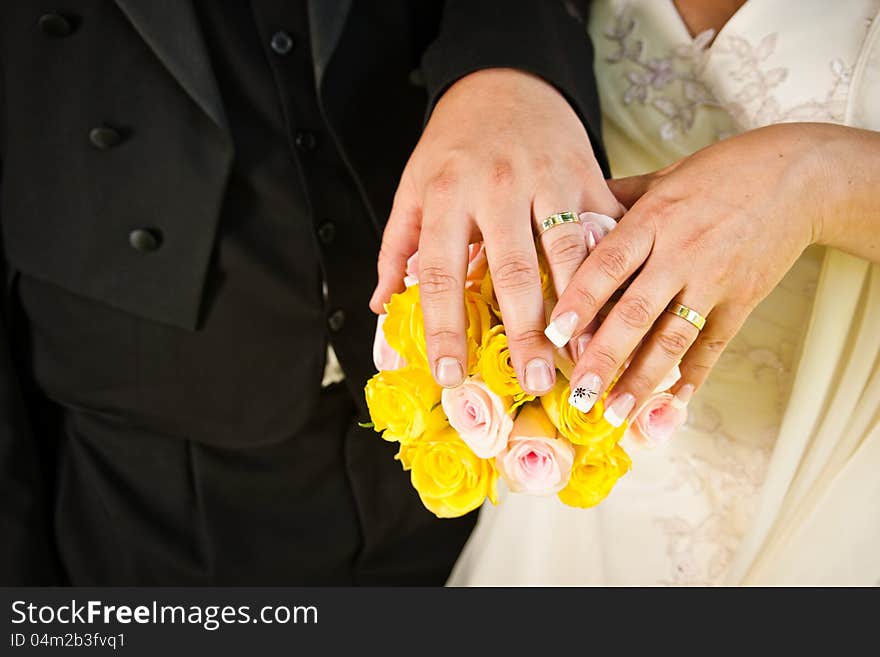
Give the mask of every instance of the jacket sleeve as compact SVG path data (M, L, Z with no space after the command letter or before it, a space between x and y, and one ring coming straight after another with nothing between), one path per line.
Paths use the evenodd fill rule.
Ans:
M597 87L593 67L593 48L586 27L589 2L569 0L447 0L444 4L443 16L437 37L424 53L422 67L429 96L429 113L449 86L465 75L486 68L516 68L539 76L555 86L568 100L585 125L598 161L607 177L609 173L601 137L601 126Z
M0 291L2 295L0 306L0 586L29 585L61 585L51 528L51 517L48 504L51 461L37 442L31 429L12 354L8 296L8 273L0 237ZM0 179L0 195L2 195L2 179Z

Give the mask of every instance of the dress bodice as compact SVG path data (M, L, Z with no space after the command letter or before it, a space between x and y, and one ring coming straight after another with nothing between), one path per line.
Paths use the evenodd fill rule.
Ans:
M846 0L831 7L826 1L748 0L715 37L711 29L692 38L671 0L599 0L594 3L590 31L597 51L597 70L609 156L615 175L627 175L657 169L716 141L745 130L785 121L843 122L851 74L869 26L880 5L879 0ZM632 444L634 470L601 510L609 536L623 537L638 532L639 544L664 545L628 571L634 582L708 584L720 582L751 519L788 398L797 354L812 304L823 250L811 247L777 287L752 313L691 405L690 420L666 449L642 453Z
M716 35L710 29L692 38L671 0L597 0L593 2L589 29L596 51L596 72L602 106L606 142L614 175L623 176L658 169L728 135L774 123L790 121L843 122L852 73L872 20L880 7L878 0L804 0L794 3L784 0L747 0Z
M587 511L565 507L554 499L507 495L501 506L484 508L477 529L451 579L452 584L714 584L722 582L753 516L788 399L800 345L816 289L822 250L810 247L772 293L753 312L690 405L690 420L665 447L649 451L627 443L634 467L599 507ZM588 29L596 51L596 72L602 106L605 141L614 176L626 176L659 169L716 141L745 130L783 121L844 121L852 72L880 0L799 0L747 0L714 39L711 31L691 37L672 0L594 0Z

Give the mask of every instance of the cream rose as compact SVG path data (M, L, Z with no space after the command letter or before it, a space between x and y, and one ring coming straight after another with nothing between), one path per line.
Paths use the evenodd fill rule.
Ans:
M403 368L406 364L406 360L396 351L389 345L384 333L383 326L388 314L384 313L378 316L376 330L373 347L373 353L374 365L378 371L384 371L397 370Z
M583 227L589 253L591 252L604 237L616 227L617 221L609 216L603 214L592 212L584 212L579 215L580 222Z
M495 459L496 469L505 480L512 491L537 495L548 495L558 493L568 484L575 453L573 446L565 439L557 436L557 430L540 405L536 403L530 403L523 406L515 421L507 447L498 454Z
M480 458L491 458L505 448L513 426L513 421L507 411L510 406L510 398L502 398L492 392L479 376L471 376L457 387L444 389L441 396L441 404L451 426L457 431L463 442Z
M639 411L629 427L630 435L644 446L655 447L666 443L675 432L686 422L688 415L686 406L678 402L673 395L667 392L662 392L652 395Z

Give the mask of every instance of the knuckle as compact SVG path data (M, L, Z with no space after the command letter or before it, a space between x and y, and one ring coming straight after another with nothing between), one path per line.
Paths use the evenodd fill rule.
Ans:
M451 196L457 188L459 180L459 176L455 169L449 166L439 168L439 170L429 177L425 186L425 191L427 195L441 198Z
M629 259L625 249L619 246L614 246L610 245L605 248L601 249L596 252L598 266L603 273L610 278L616 281L622 281L626 276L628 269Z
M574 262L578 264L584 260L586 256L586 244L581 230L576 234L566 234L550 240L545 245L545 249L548 260L553 263L561 263L566 264Z
M643 329L648 327L652 322L654 315L652 305L647 299L639 295L627 295L617 303L616 309L618 316L622 322L630 328L635 329Z
M456 277L451 274L444 267L428 265L421 268L419 272L419 287L422 294L430 297L452 293L457 289L457 282Z
M603 380L608 381L618 369L619 363L618 359L613 352L603 345L592 346L592 342L588 349L593 371L597 372Z
M720 337L714 337L710 336L700 341L700 348L709 353L715 355L720 355L726 347L729 341L728 339Z
M515 169L511 160L504 157L499 157L492 160L489 170L488 182L491 188L498 189L506 189L513 185L516 179Z
M667 358L677 360L681 358L687 350L691 343L691 338L685 331L669 329L658 333L655 338L656 344L661 351Z
M704 363L696 361L689 364L688 368L691 374L697 377L702 378L706 375L711 371L713 365L710 363Z
M627 389L638 398L644 397L652 392L656 387L659 382L653 378L639 371L629 371L626 376L626 381Z
M539 274L536 260L523 253L512 253L504 257L492 273L492 278L496 289L504 291L515 291L525 289L534 285L539 281Z
M451 342L456 340L461 337L460 333L452 329L439 327L441 328L426 328L425 333L425 337L428 342L432 344L438 344Z
M582 281L575 279L570 285L573 292L577 297L580 306L587 310L594 312L598 310L600 306L598 299L592 291L586 287Z
M509 346L515 351L521 349L539 346L543 344L544 338L544 332L539 328L530 328L522 330L508 332L507 336Z

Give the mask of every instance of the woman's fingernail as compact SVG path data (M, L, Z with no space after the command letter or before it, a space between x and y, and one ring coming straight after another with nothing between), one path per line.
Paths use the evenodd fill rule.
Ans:
M463 382L463 370L461 365L458 360L452 357L442 357L437 360L435 371L435 377L437 381L441 386L449 388L457 386Z
M578 317L575 312L569 311L558 316L547 326L544 332L546 336L557 348L561 348L566 345L571 338L578 322Z
M585 413L590 411L599 397L602 387L602 381L598 376L592 373L587 373L572 389L568 400L570 405Z
M694 384L685 384L676 393L671 401L671 405L680 410L684 410L691 399L695 390Z
M577 338L576 343L576 358L579 359L583 353L590 341L592 340L593 334L589 333L584 333Z
M605 420L615 427L619 427L625 422L635 405L635 397L629 393L623 393L616 397L606 408L603 416Z
M550 390L553 386L553 374L547 362L540 358L536 358L529 361L525 367L524 376L525 387L528 392L541 394Z

